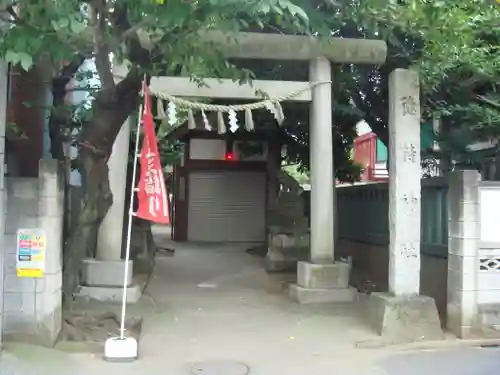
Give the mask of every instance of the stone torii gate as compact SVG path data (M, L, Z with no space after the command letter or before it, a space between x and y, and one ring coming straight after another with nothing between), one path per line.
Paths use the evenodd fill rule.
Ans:
M420 258L420 148L419 144L420 118L418 78L415 73L405 70L397 70L390 76L390 198L390 294L373 294L371 301L370 315L373 324L383 336L398 334L405 329L405 337L417 339L429 335L430 331L441 332L433 299L419 296ZM290 100L311 102L310 121L311 226L310 231L310 256L308 261L299 262L297 284L291 286L291 295L301 303L318 302L352 301L355 295L348 288L349 264L335 261L335 186L332 135L332 95L331 84L319 84ZM311 82L332 82L331 63L381 64L385 62L387 50L385 41L332 38L326 43L312 37L275 34L243 33L229 37L219 32L204 35L205 40L223 45L228 58L309 61L309 78ZM122 183L125 179L129 145L130 120L122 128L115 142L109 162L111 187L114 197L113 204L102 224L99 235L97 258L101 270L108 269L108 277L115 272L118 286L122 283L123 272L116 272L120 260L122 230L124 213L125 191ZM254 81L252 85L239 85L227 79L205 79L207 87L199 87L187 78L177 77L153 77L150 86L152 93L165 91L172 96L185 97L202 97L258 100L255 90L260 89L272 98L310 87L310 82ZM420 321L401 321L398 312L411 310L413 318ZM118 81L125 76L126 67L115 67L115 74Z

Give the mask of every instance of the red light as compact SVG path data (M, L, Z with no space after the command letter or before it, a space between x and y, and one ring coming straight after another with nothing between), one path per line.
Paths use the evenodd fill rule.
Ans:
M234 160L234 155L231 153L226 153L225 156L225 160Z

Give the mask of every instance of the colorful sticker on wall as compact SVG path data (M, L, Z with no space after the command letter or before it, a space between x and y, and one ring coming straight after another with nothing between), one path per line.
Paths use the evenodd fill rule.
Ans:
M16 268L18 277L35 278L39 278L43 277L45 269L46 243L46 236L45 231L38 229L19 229L17 233L17 248L16 257L17 261Z

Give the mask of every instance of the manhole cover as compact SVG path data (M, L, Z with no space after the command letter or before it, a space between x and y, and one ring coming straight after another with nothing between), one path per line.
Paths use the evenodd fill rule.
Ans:
M191 368L191 374L196 375L245 375L249 373L249 368L245 364L236 362L226 361L210 361L194 364Z

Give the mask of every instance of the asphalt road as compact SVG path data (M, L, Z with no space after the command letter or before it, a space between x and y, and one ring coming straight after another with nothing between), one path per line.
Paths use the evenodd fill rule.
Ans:
M500 375L500 348L463 348L461 349L411 352L394 354L374 362L361 370L352 363L346 367L333 365L331 374L346 375L463 375ZM15 354L3 351L0 356L0 375L63 375L72 374L76 375L85 374L103 375L113 373L125 375L129 374L152 373L152 367L141 361L130 364L110 364L98 358L91 359L87 356L79 356L78 360L66 354L52 350L33 348L27 353L28 347L15 350ZM316 372L314 366L308 371L291 371L295 374L307 375L316 374L327 374L321 371ZM190 374L188 370L174 373L176 374ZM249 375L261 373L252 369ZM359 360L364 357L358 353L357 358ZM40 355L45 353L42 361ZM269 374L276 374L279 372L269 372ZM165 374L175 374L170 371Z
M380 367L390 375L431 375L435 374L444 375L496 375L500 374L500 348L464 348L444 351L421 351L395 355L385 359L380 363Z

